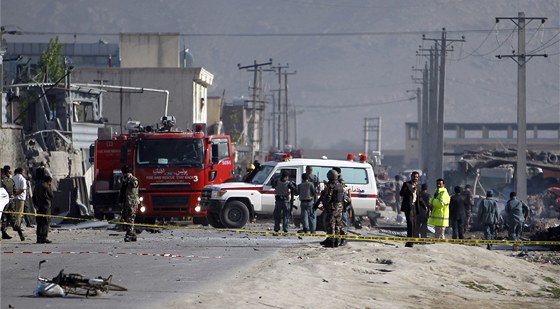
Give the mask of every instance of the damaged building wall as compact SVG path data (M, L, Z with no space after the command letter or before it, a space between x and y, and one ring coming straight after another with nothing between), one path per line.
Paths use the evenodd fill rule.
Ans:
M22 127L17 125L7 124L3 123L0 128L0 166L9 165L12 167L12 170L19 166L25 167L25 158L22 147Z

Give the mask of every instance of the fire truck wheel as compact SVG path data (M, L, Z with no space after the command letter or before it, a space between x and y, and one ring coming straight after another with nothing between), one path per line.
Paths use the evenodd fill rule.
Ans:
M215 228L223 228L225 227L222 223L219 218L219 214L210 212L208 212L206 218L207 216L207 220L210 225Z
M229 201L224 207L221 213L220 218L225 227L230 228L242 228L247 222L249 218L249 211L247 207L243 202L237 201Z

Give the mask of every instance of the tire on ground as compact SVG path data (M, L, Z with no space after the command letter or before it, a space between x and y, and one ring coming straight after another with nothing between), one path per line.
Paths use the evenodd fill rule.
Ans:
M209 222L208 221L207 216L193 216L193 224L200 224L204 226L208 226Z
M228 228L242 228L246 224L249 219L249 211L247 207L243 202L239 201L231 201L226 203L220 215L220 220L223 225Z
M206 217L208 222L210 225L211 226L215 228L223 228L225 227L220 220L219 215L218 213L208 212L207 213Z
M96 212L94 212L94 218L98 220L104 220L104 213Z

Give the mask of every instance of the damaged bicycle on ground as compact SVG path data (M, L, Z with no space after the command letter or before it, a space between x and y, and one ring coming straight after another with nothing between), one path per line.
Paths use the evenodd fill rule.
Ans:
M111 291L128 291L125 287L112 283L112 275L110 275L106 278L99 277L95 278L89 278L77 273L65 273L63 268L56 277L49 279L41 276L41 265L49 260L43 260L39 262L39 266L37 280L38 282L33 295L47 297L63 297L69 294L84 296L94 296Z

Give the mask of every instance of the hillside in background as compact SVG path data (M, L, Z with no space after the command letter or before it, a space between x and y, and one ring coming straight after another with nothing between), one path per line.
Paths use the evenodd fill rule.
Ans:
M512 54L517 47L517 35L513 21L503 20L496 24L495 17L516 17L521 10L528 17L549 17L544 25L538 20L529 24L526 36L528 51L551 54L549 58L535 57L529 62L527 70L527 122L560 122L559 76L560 66L559 22L560 2L556 0L511 1L507 0L403 0L387 1L344 0L216 0L194 1L173 0L145 1L129 0L63 1L2 0L2 25L16 25L24 31L46 33L41 36L7 36L8 41L46 41L57 33L63 42L96 42L100 39L116 43L120 32L178 32L183 34L184 45L193 54L196 66L203 66L216 76L209 94L220 95L225 91L227 102L238 96L249 97L252 74L236 66L268 61L272 57L274 64L289 65L288 73L297 70L297 74L289 76L289 99L296 107L298 146L305 148L336 148L361 149L364 117L382 117L382 149L404 149L404 123L417 121L416 99L410 91L418 87L410 77L421 75L411 67L423 68L426 58L415 54L419 48L428 49L434 41L422 41L422 32L429 38L440 38L442 26L448 29L448 39L460 39L464 35L466 41L453 43L454 50L448 53L446 76L445 120L449 122L516 122L517 64L510 59L497 60L495 54ZM278 88L278 77L269 72L265 75L268 91Z

